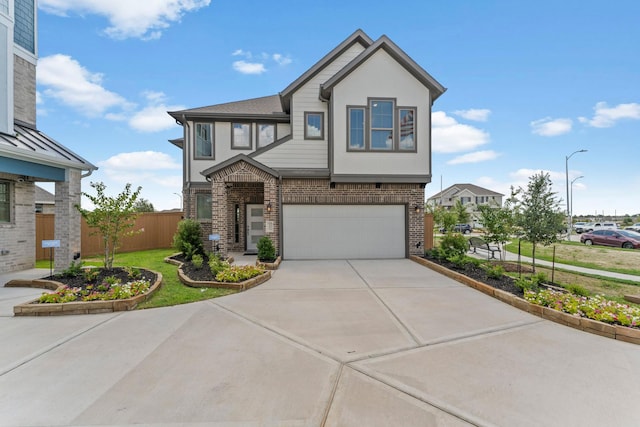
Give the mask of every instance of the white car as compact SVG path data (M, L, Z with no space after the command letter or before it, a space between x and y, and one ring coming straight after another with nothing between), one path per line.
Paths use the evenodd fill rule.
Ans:
M630 231L640 232L640 223L636 223L632 225L624 228L627 230L632 230Z
M583 227L583 231L586 232L591 232L597 230L617 230L618 228L616 223L614 222L596 222L587 224Z

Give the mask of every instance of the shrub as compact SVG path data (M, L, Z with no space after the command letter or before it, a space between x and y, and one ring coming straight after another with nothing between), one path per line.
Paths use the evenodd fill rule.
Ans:
M103 283L108 285L111 286L115 285L120 283L120 279L114 276L109 276L104 279Z
M590 295L590 292L585 288L579 285L574 284L570 284L565 286L565 290L566 288L572 294L585 297Z
M178 222L178 228L173 238L173 247L184 254L186 260L190 261L195 254L204 255L204 249L201 237L201 230L200 223L194 220L188 219Z
M126 273L127 273L129 278L133 280L137 280L141 277L141 273L139 269L134 267L126 266L124 267L123 268Z
M276 251L272 241L268 236L264 236L259 239L257 244L258 254L257 256L260 261L267 262L271 262L275 261L276 257Z
M524 277L518 278L515 280L514 284L524 292L531 291L537 292L539 288L538 286L539 282L536 280L534 280L535 275L534 277L528 278Z
M495 279L500 279L505 273L505 269L500 265L490 265L485 269L488 278Z
M84 270L83 275L86 282L90 283L94 283L97 279L100 273L100 270L95 268L91 268Z
M451 256L447 258L448 261L454 264L454 267L459 269L463 269L468 262L466 255L462 254L464 255L459 255Z
M77 264L75 260L70 262L70 264L68 268L62 271L61 275L64 277L68 277L69 278L78 276L82 274L83 274L82 265L82 261L77 261Z
M223 261L217 256L213 256L213 257L209 259L209 267L213 276L216 278L217 274L230 267L229 263L225 261Z
M241 282L263 274L264 270L257 267L249 265L243 266L232 266L219 272L215 277L216 281L220 282L235 283Z
M191 261L194 267L198 268L199 269L202 267L204 260L203 256L199 254L195 254L194 256L193 254Z
M448 258L457 256L461 256L465 255L468 249L468 243L462 234L456 233L448 233L444 235L440 243L440 249L443 253L445 258L449 259Z

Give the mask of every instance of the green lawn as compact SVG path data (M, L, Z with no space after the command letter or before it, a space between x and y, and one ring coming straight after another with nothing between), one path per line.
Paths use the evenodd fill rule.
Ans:
M164 262L164 258L174 253L175 249L159 249L153 250L116 254L113 266L128 266L144 268L158 272L163 275L163 282L161 288L146 302L137 307L143 309L168 306L194 302L218 297L235 293L235 290L210 288L193 288L183 285L177 278L177 266ZM83 260L83 265L98 266L103 266L102 258L88 258ZM36 262L36 268L49 268L49 260Z

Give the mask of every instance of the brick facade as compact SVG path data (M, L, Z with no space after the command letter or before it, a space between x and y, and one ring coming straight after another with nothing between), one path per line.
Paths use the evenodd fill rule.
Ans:
M19 182L17 176L4 173L0 173L0 179L10 183L11 217L11 222L7 224L0 224L0 273L24 270L34 267L35 257L35 184L31 182Z
M21 121L35 126L36 122L36 66L28 61L14 54L14 118Z
M68 268L72 261L81 254L81 215L75 206L81 204L81 171L76 169L68 169L65 182L55 182L55 228L54 235L56 240L60 240L60 247L55 249L54 265L57 272Z
M424 185L418 184L335 183L333 186L328 179L278 179L270 174L243 161L240 161L211 175L211 189L201 187L191 190L188 196L191 206L195 205L195 193L211 191L212 196L212 221L201 221L204 243L211 250L211 245L207 240L208 233L220 233L221 239L219 245L221 253L225 254L231 251L243 251L246 246L246 204L263 204L265 225L269 220L273 226L273 231L266 232L280 253L280 200L284 204L357 205L406 205L407 220L408 255L421 255L424 250ZM188 217L195 218L195 207L185 211ZM266 208L270 203L271 211Z

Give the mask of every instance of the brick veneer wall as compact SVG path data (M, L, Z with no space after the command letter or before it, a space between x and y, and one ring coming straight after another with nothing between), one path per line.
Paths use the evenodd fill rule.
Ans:
M424 214L423 209L424 201L424 188L419 184L380 184L378 189L374 183L336 183L333 189L328 179L284 179L282 187L282 204L335 204L370 204L374 205L389 204L403 204L407 206L408 218L408 235L409 255L421 255L424 251ZM421 211L415 212L415 206L419 206Z
M15 119L34 125L36 124L36 66L33 64L17 55L14 55L14 115Z
M75 169L69 169L67 172L67 177L65 182L55 182L55 212L54 239L60 240L60 247L55 249L54 262L56 272L59 272L69 267L76 254L81 254L81 215L75 206L81 204L81 175L82 171Z
M264 204L264 185L260 182L243 182L241 183L234 183L232 188L227 189L228 204L227 214L228 232L227 239L229 243L229 251L243 251L245 248L246 222L246 204ZM235 204L239 205L240 210L239 215L239 241L235 243Z
M11 211L11 223L0 223L0 251L5 251L5 255L0 255L0 273L23 270L34 267L35 261L35 184L31 182L18 182L15 175L0 173L0 180L6 180L10 182Z

